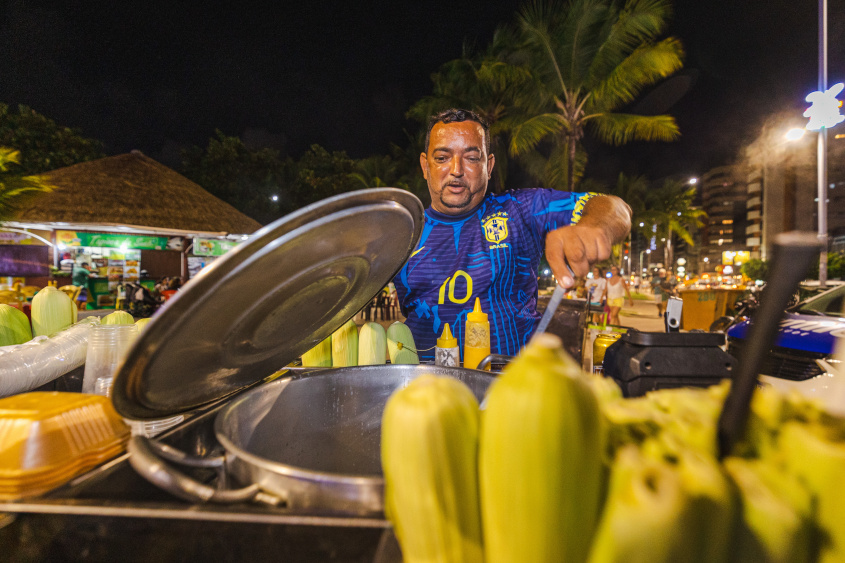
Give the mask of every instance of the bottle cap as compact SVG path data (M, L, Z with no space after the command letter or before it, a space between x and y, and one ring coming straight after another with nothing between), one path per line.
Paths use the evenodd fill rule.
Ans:
M452 334L448 323L446 323L442 334L437 340L436 345L437 348L453 348L458 347L458 343L456 338Z
M480 323L484 323L488 322L488 315L482 311L481 307L480 298L477 297L475 303L473 311L467 314L467 321L471 322Z

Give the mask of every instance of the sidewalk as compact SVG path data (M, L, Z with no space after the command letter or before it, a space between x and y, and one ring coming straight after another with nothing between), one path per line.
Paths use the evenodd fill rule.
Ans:
M635 300L633 306L627 305L623 307L620 313L620 320L623 326L632 327L644 332L661 332L665 331L664 320L659 317L656 302L652 300ZM372 321L377 322L386 328L395 321L405 321L400 312L397 317L389 319L371 319ZM356 324L360 327L365 321L360 313L354 317Z
M658 316L658 310L655 300L635 300L633 306L626 304L620 312L620 321L623 326L632 327L644 332L661 332L665 331L664 320Z

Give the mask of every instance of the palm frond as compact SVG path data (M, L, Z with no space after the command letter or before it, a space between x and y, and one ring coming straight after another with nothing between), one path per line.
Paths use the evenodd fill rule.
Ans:
M683 67L683 49L680 41L674 38L668 38L656 44L640 46L612 69L592 90L593 94L590 107L607 111L621 107L633 101L646 88L671 75Z
M559 133L565 126L558 114L550 113L544 113L520 122L515 125L510 131L511 137L509 149L509 153L513 156L517 156L535 148L546 136Z
M53 186L46 183L42 177L38 176L13 176L6 174L0 175L0 220L11 217L21 206L36 196L54 190Z
M606 143L614 145L621 145L634 140L645 141L673 141L679 137L680 133L674 118L668 115L646 116L627 114L610 113L598 115L589 121L596 137Z

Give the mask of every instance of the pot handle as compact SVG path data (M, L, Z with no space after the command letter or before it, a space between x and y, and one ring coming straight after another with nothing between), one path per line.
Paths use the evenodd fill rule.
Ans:
M280 504L283 500L261 492L257 483L241 489L219 490L201 483L166 463L155 451L159 450L168 460L176 462L187 461L188 465L212 467L222 465L222 458L212 458L206 461L206 465L190 462L195 459L172 448L158 444L154 445L146 436L137 435L130 438L127 448L130 455L129 462L136 471L149 482L178 497L191 502L214 502L224 504L233 504L255 499L275 505Z
M494 354L490 354L481 360L476 369L479 370L483 370L492 365L493 363L505 365L514 359L513 356Z

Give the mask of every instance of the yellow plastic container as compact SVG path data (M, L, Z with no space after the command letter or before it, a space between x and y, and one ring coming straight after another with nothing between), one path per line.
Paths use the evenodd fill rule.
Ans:
M474 310L467 314L467 319L465 327L465 335L464 358L463 364L465 368L476 369L480 362L490 354L490 326L487 314L481 310L480 298L476 298ZM489 366L485 370L490 371Z
M74 393L46 392L31 392L0 399L0 499L6 500L41 494L62 484L77 475L121 453L130 435L130 429L116 412L107 397Z

